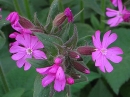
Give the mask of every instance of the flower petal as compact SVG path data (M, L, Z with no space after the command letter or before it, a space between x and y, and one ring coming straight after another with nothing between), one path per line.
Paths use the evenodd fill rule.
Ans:
M110 30L108 31L104 34L104 35L102 43L102 47L105 48L106 48L117 39L117 34L116 33L112 33L110 36L111 30Z
M36 71L41 74L47 74L49 69L52 67L50 66L51 67L40 68L36 68Z
M110 60L115 63L118 63L122 61L122 57L117 55L122 54L123 54L122 48L121 50L119 47L111 47L113 48L109 48L107 51L107 53L106 57Z
M94 34L92 37L94 46L97 48L100 48L101 46L100 35L100 31L98 29L95 33L95 37Z
M56 79L55 78L54 89L59 92L63 90L64 90L65 86L66 80L61 81Z
M24 66L24 70L26 71L30 69L31 65L30 63L26 62Z
M44 52L43 52L39 50L35 50L34 52L33 50L33 56L37 59L47 59L47 58Z
M37 41L36 45L33 46L34 51L36 49L44 48L44 46L41 41Z
M19 68L21 68L25 63L25 58L24 57L20 59L16 62L16 63Z
M118 11L108 8L106 8L107 12L106 10L106 15L109 17L113 17L117 15L118 13Z
M122 0L118 0L118 8L120 12L122 12L123 8Z
M13 53L22 52L26 50L25 48L17 45L13 45L10 49L10 51L9 49L10 53Z
M63 70L62 67L59 67L56 74L56 79L62 81L60 80L64 80L65 79L65 75Z
M96 50L98 51L92 52L92 60L94 61L98 59L101 55L100 51Z
M26 53L24 52L19 52L15 54L13 54L11 58L14 60L18 60L22 58Z
M45 87L48 85L54 80L55 76L50 74L48 75L42 79L42 86Z

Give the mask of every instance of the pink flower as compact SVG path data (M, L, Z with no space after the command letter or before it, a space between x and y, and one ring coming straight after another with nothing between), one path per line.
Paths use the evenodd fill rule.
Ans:
M29 29L27 29L22 26L19 21L20 21L20 17L18 13L16 12L11 12L6 19L6 20L10 21L12 28L21 33L27 33L31 34L33 32Z
M47 59L46 55L45 54L45 53L38 49L44 48L44 45L40 42L36 36L32 36L29 34L18 34L16 37L16 42L15 42L12 44L11 45L10 52L13 53L12 58L14 60L17 62L17 65L20 69L23 65L24 66L24 70L28 70L31 66L31 64L26 61L27 58L31 58L34 57L36 59Z
M71 22L73 22L73 15L70 9L71 8L66 8L64 12L64 13L68 19L69 24Z
M113 17L107 21L107 24L109 24L111 28L112 27L119 25L122 21L123 23L123 17L124 11L123 6L121 0L118 0L118 11L108 8L106 8L107 12L106 10L106 15L109 17Z
M118 3L118 0L110 0L115 7L117 7Z
M115 63L118 63L122 61L122 57L118 55L122 54L123 54L123 53L122 49L118 47L114 47L108 48L109 45L114 42L117 38L117 34L115 33L109 34L112 32L110 31L109 31L104 34L103 40L101 43L100 38L100 31L96 31L95 33L95 37L94 35L92 36L93 42L94 45L96 49L95 48L95 52L92 53L92 58L95 63L95 66L99 67L99 69L103 72L107 72L105 71L110 72L114 69L113 68L112 65L111 65L107 59L108 59Z
M71 85L74 84L74 79L71 77L67 77L66 80L67 83Z
M63 90L64 90L66 82L64 71L60 65L61 64L53 64L53 65L48 67L42 68L36 68L36 71L44 76L45 75L46 75L42 80L42 86L45 87L47 86L54 81L54 89L59 92Z

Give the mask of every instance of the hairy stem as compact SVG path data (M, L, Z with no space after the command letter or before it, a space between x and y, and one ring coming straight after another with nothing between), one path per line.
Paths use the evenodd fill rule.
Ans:
M81 12L80 15L80 19L83 24L84 22L84 12ZM80 9L81 11L84 7L83 0L80 0Z
M9 89L6 78L4 74L3 70L1 66L1 63L0 66L0 74L1 80L4 86L5 91L6 93L9 92Z

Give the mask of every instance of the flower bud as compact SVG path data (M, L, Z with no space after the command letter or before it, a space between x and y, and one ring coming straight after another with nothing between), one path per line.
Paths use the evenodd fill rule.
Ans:
M68 53L70 58L73 58L78 60L82 60L82 59L79 54L75 51L69 51Z
M74 79L71 77L67 77L66 80L67 83L71 85L74 84Z
M64 13L67 18L69 23L73 22L74 18L73 19L73 15L70 9L71 8L66 8L64 12Z
M63 56L58 56L54 59L54 63L58 65L62 63L63 61Z
M88 68L84 66L80 63L75 61L73 61L73 64L74 68L81 72L86 73L84 74L89 74L90 72Z
M71 76L75 79L80 79L81 77L81 75L79 74L72 73Z
M77 51L82 55L91 55L93 51L94 53L95 49L96 48L89 46L80 46L82 47L78 47Z
M58 14L54 19L53 22L53 26L59 26L57 27L61 26L64 21L65 21L66 17L64 13L62 13Z

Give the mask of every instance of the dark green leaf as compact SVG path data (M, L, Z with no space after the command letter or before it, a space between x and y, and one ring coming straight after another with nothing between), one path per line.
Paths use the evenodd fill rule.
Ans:
M13 90L11 90L11 91L7 93L3 96L1 97L21 97L24 92L24 89L22 88L17 88Z
M76 44L77 46L78 34L77 28L74 24L74 31L72 37L64 44L66 47L75 48Z
M50 94L51 91L49 90L51 90L50 87L51 89L50 85L44 88L41 83L42 81L43 76L39 75L38 75L35 80L34 85L34 92L33 97L51 97Z
M82 13L84 9L81 10L81 11L77 13L74 17L74 20Z
M50 65L48 61L46 60L42 60L38 59L40 60L36 59L27 59L27 60L30 64L36 68L41 67L45 67Z
M96 29L94 30L99 30L100 28L100 24L97 18L92 14L90 19L93 27Z
M113 97L113 96L107 88L106 85L101 81L103 80L99 80L96 84L92 89L88 97Z
M45 41L52 43L56 43L62 45L63 43L61 39L61 38L58 37L53 35L49 35L42 33L35 33L35 34L44 44L44 40Z
M92 9L96 12L101 15L104 15L100 7L99 8L99 4L94 0L83 0L84 4L88 7Z

